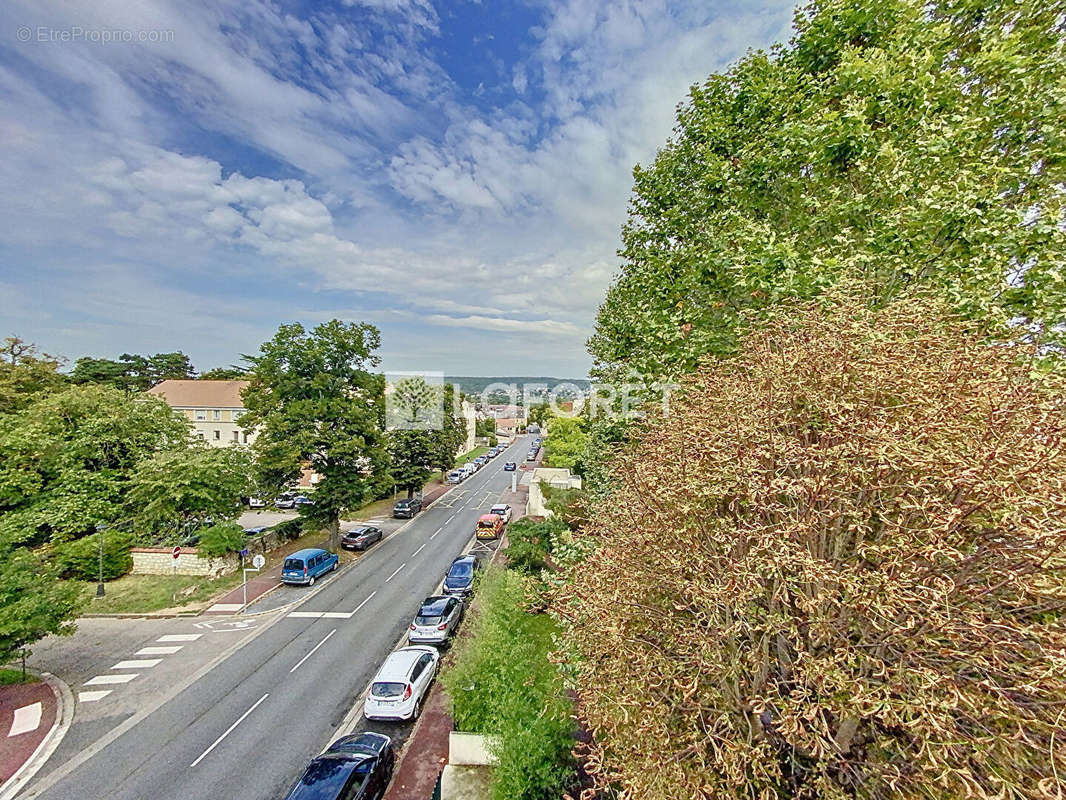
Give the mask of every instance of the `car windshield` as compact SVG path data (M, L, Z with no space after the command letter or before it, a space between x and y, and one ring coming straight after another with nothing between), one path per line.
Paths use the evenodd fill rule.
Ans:
M364 535L369 532L367 528L357 528L347 532L346 535L350 537L356 537Z
M479 520L478 525L479 528L487 529L491 529L495 527L495 520Z
M301 780L300 786L312 790L305 793L296 793L296 797L305 797L312 798L336 796L337 792L345 785L348 778L353 773L353 765L350 759L325 756L314 760L307 768ZM358 788L365 779L361 776L354 779L352 784L353 788Z
M289 570L302 570L304 567L304 562L298 559L290 559L285 559L284 565L284 569Z
M377 682L372 685L371 693L376 697L387 698L398 697L402 695L406 687L404 683L394 682Z
M419 626L434 626L440 624L441 620L441 616L424 616L420 615L415 617L415 624Z
M455 578L462 578L471 577L474 568L470 562L462 562L464 563L453 564L449 572L448 577Z

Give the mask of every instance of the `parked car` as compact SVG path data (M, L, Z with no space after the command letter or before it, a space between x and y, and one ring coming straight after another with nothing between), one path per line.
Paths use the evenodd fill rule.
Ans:
M491 513L480 516L475 527L475 535L478 540L493 540L498 538L502 535L503 529L503 521L498 515Z
M492 506L489 513L499 516L504 524L506 524L510 522L512 515L512 510L510 506L506 504L497 504Z
M314 501L308 497L304 495L299 495L292 499L295 506L309 505L313 505Z
M472 475L480 469L480 465L479 465L474 462L467 462L462 468L467 471L468 475Z
M357 527L343 533L341 540L341 546L346 549L359 551L368 549L373 544L382 540L383 536L382 530L376 527L368 526Z
M479 469L485 465L488 460L485 455L475 457L474 462L478 467Z
M278 496L273 500L273 505L279 509L293 509L295 506L295 495L286 493Z
M313 585L318 577L337 568L338 564L338 558L336 554L317 548L308 548L296 552L288 556L284 561L281 575L283 583L301 585Z
M322 755L312 760L287 796L285 800L380 800L384 795L393 773L395 758L390 737L376 733L369 732L345 737L332 744Z
M466 473L461 470L453 470L447 474L446 482L450 484L459 484L467 477Z
M465 555L455 559L450 567L443 584L443 594L461 597L466 597L472 594L474 582L476 575L481 569L481 565L475 556Z
M505 471L516 471L518 465L514 462L505 462L503 469Z
M494 458L498 455L498 451L494 446L484 454L490 460Z
M410 498L404 498L396 502L393 509L393 518L412 518L422 510L422 502L421 498L415 497Z
M409 646L397 650L390 654L374 678L364 704L364 716L368 719L395 719L404 720L416 718L419 714L421 703L435 674L439 655L433 647L419 646Z
M531 462L537 460L537 452L530 450L527 455L526 460Z
M459 598L447 596L432 596L425 599L409 627L408 639L411 644L440 644L445 642L455 633L464 613L464 606Z
M266 531L269 530L269 526L256 526L254 527L243 528L243 532L245 536L257 536L262 534Z
M266 501L259 497L250 497L248 500L248 504L250 508L254 508L259 509L266 507Z

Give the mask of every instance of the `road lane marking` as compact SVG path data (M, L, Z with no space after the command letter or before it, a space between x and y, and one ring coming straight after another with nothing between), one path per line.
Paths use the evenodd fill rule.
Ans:
M437 536L443 529L443 526L437 529L429 538L431 540Z
M43 709L43 704L39 701L29 705L18 708L14 711L14 715L8 736L11 737L34 731L39 727L41 721Z
M209 612L228 612L237 611L244 607L242 603L216 603L206 610Z
M353 610L352 615L356 613L367 603L376 595L376 591L374 591L363 601Z
M417 556L419 552L420 552L426 547L426 543L423 543L412 555L412 557Z
M96 676L85 682L85 685L97 685L120 684L128 683L139 675L126 673L120 674Z
M160 655L166 655L173 654L183 649L183 645L172 645L170 646L153 646L145 647L133 654L139 656Z
M140 659L138 660L127 660L121 661L111 667L112 670L117 669L149 669L161 663L162 659Z
M160 637L155 641L164 643L169 642L191 642L201 638L203 634L195 633L190 634L168 634Z
M200 761L213 751L218 744L228 735L263 702L267 699L270 693L266 693L242 715L220 736L190 765L190 768L197 766Z
M290 670L290 674L294 672L316 652L330 637L336 633L336 629L333 629L294 666Z
M388 578L386 578L384 582L387 583L394 577L407 565L405 561L401 566L394 571Z
M97 690L93 691L80 691L78 694L78 702L94 702L100 700L107 695L111 694L112 690Z

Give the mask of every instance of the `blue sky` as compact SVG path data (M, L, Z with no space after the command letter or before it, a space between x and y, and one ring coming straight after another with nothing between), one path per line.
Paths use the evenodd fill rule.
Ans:
M182 349L202 369L233 363L241 352L251 352L284 321L363 320L381 327L385 368L480 375L536 374L581 377L590 365L584 347L599 302L618 265L616 254L635 163L648 162L670 133L675 108L690 85L754 49L788 37L792 4L775 0L670 2L352 0L337 3L167 0L8 0L0 46L0 216L0 334L17 334L68 357Z

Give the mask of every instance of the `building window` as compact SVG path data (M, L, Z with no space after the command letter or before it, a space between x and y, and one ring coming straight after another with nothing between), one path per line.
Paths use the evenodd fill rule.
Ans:
M216 440L220 440L221 438L221 431L219 430L215 430L214 433L214 439Z
M200 440L204 440L205 438L204 432L198 430L197 435Z
M222 414L221 410L215 409L213 412L213 421L221 421L222 418Z
M233 422L237 422L240 418L243 413L243 410L233 410L231 413L231 418Z
M207 417L206 416L206 410L200 409L195 410L195 419L198 421L206 421Z
M248 434L246 431L243 435L243 442L244 444L248 444Z
M233 431L233 439L234 443L239 441L239 432L237 431Z

